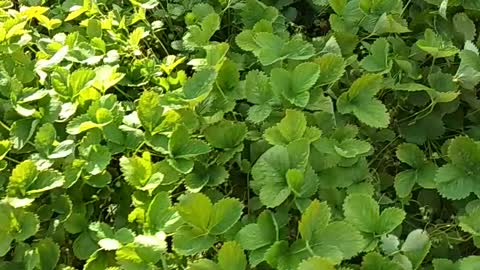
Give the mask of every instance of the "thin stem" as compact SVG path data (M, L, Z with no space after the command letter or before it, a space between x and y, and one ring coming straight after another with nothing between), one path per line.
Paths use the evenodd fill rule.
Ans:
M8 131L9 131L12 129L2 121L0 121L0 126L1 126Z

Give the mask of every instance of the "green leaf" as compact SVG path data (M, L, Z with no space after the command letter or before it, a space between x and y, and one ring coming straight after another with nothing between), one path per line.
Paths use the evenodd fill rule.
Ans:
M396 208L387 208L380 213L378 203L369 196L365 194L351 194L345 199L343 207L346 220L356 226L359 230L367 233L384 234L389 233L392 231L402 223L406 215L403 210Z
M478 181L478 167L474 164L480 163L480 146L473 140L467 137L458 137L453 139L448 148L448 156L452 162L441 167L437 172L435 179L437 186L437 188L442 196L451 199L461 199L467 197L475 186Z
M378 203L374 201L371 197L363 194L351 194L345 199L343 207L346 220L350 222L354 225L360 230L364 232L368 232L373 233L377 231L377 227L380 220L379 208Z
M381 75L367 74L354 81L349 90L341 95L337 101L338 109L340 113L345 114L352 113L362 122L369 126L377 128L387 128L390 122L390 117L385 106L379 100L374 98L374 95L378 93L383 86L382 83L382 79Z
M347 139L340 142L342 143L337 144L334 146L336 153L345 158L353 158L359 155L365 154L371 150L372 146L368 143L367 142L355 139Z
M195 228L187 226L182 226L176 231L173 237L173 242L174 248L179 254L187 256L196 254L207 250L212 247L215 242L215 237L211 235L207 234L202 230ZM203 211L203 209L200 210Z
M395 15L391 14L383 13L380 17L375 25L373 32L379 35L387 33L399 33L397 34L410 32L412 31L408 28L408 24L406 20L399 16L395 14Z
M30 212L22 211L18 211L20 212L15 213L15 218L17 223L19 224L14 224L16 225L14 237L17 241L24 241L33 236L37 233L40 227L40 222L38 216Z
M461 60L460 65L455 76L458 81L462 84L462 86L468 89L473 89L480 81L480 56L473 51L469 50L462 50L459 54Z
M220 267L224 270L244 270L247 266L247 260L243 251L243 250L239 244L233 241L229 242L225 242L222 247L218 253L218 263Z
M316 82L320 74L320 66L314 63L307 62L299 65L291 72L281 68L273 69L271 73L271 82L273 91L290 101L291 103L304 108L308 103L309 97L310 95L308 91Z
M183 38L185 43L188 48L192 48L201 47L207 45L210 39L214 34L220 27L220 16L212 11L206 16L202 19L199 25L194 25L188 26L188 32Z
M4 256L8 253L11 248L11 244L14 239L12 236L11 236L6 232L0 231L0 256Z
M300 221L298 227L299 231L303 238L307 241L315 241L315 239L319 237L330 221L331 214L329 206L324 202L320 203L319 201L315 200L307 207L303 213Z
M111 154L109 148L105 146L101 145L93 145L89 147L88 154L85 158L86 158L85 170L93 175L99 174L106 169L106 167L110 164L111 158Z
M263 121L270 115L272 111L272 107L268 105L253 105L253 106L249 108L247 120L249 121L257 124L262 122Z
M305 181L303 172L297 169L289 169L286 174L286 176L287 182L289 187L295 195L300 196L301 196L302 190L301 191L303 184L304 186Z
M163 113L163 108L161 104L161 98L159 94L155 92L151 91L144 91L140 97L138 105L136 109L137 110L138 118L144 128L148 131L153 132L161 123L163 119L161 116Z
M38 253L40 260L40 269L45 270L54 270L60 257L60 250L58 245L50 239L48 238L44 238L46 239L42 239L37 243L35 243L34 247L35 247Z
M183 125L179 125L172 133L169 141L168 146L170 152L173 157L178 158L189 158L200 155L208 153L210 149L206 143L200 140L196 139L191 139L187 129Z
M258 187L261 202L268 207L276 207L285 201L292 192L288 185L286 177L288 169L298 169L304 172L305 177L301 189L301 194L297 195L304 197L312 196L318 185L317 177L311 168L307 166L309 155L309 144L304 138L293 142L286 147L282 146L275 146L271 148L261 156L252 168L252 174L254 179L253 184Z
M456 55L459 51L455 46L453 46L451 41L445 41L440 37L431 29L426 29L424 35L424 39L417 40L416 44L420 49L430 54L435 58L443 58L452 56Z
M89 69L78 69L71 73L69 77L68 82L69 96L72 98L77 96L80 92L81 91L87 88L92 84L94 79L96 75L94 71Z
M35 181L38 174L37 168L34 162L30 160L26 160L17 165L13 170L11 175L9 179L8 187L9 193L14 193L18 192L22 195L25 195L28 189Z
M341 15L343 14L347 4L347 1L345 0L328 0L329 5L330 5L335 12L336 14Z
M397 264L381 256L380 254L376 253L370 253L365 256L364 256L361 268L361 270L403 270L404 268Z
M429 252L430 251L431 243L430 239L426 231L420 230L422 229L418 229L410 232L402 246L401 251L408 257L412 264L414 269L418 269Z
M201 259L196 261L187 268L187 270L220 270L218 265L214 263L214 262L207 259Z
M155 264L160 261L163 254L167 248L167 244L165 240L165 233L161 232L154 235L140 235L136 236L134 241L135 251L144 262Z
M323 55L313 61L318 64L320 69L319 77L317 83L319 86L326 85L334 83L340 79L343 75L345 71L345 62L342 56L336 54L330 53L326 53L328 54Z
M299 111L287 109L285 116L276 126L270 128L265 131L265 138L270 144L277 145L285 145L298 139L302 138L306 130L307 126L306 119L303 113Z
M277 236L278 230L275 224L277 223L274 216L272 212L265 210L260 214L258 218L257 223L249 224L243 227L237 234L235 238L236 241L239 242L242 247L247 250L256 250L263 247L267 246L275 242Z
M426 158L424 154L417 145L413 144L406 143L399 146L398 147L396 153L398 159L403 162L406 163L412 167L416 168L420 167L424 165L426 161Z
M205 135L207 142L211 145L216 148L227 149L232 149L242 143L245 136L247 132L247 126L243 123L236 122L225 120L223 120L213 125L209 126L205 129Z
M335 268L334 264L329 260L325 259L321 257L312 257L304 261L298 266L297 270L315 270L319 269L326 270L334 270Z
M150 203L148 207L146 218L146 223L149 228L154 232L164 231L164 230L167 225L167 223L171 221L174 217L175 211L171 207L171 203L168 192L158 192L155 196Z
M472 192L473 186L472 178L465 175L463 171L456 167L452 164L446 164L440 168L437 172L435 179L439 193L446 198L456 200L462 199L466 197Z
M376 72L382 72L389 68L390 63L388 59L388 54L390 50L390 45L387 40L388 39L383 38L379 38L371 45L370 50L370 55L365 57L360 63L363 68L369 72L375 73Z
M177 206L177 210L180 215L187 223L200 229L201 230L208 231L209 227L210 218L215 211L220 211L224 209L215 210L209 198L205 195L201 193L191 193L183 196ZM219 219L224 217L222 215Z
M39 122L38 120L30 119L24 118L26 119L21 119L14 122L11 127L10 134L12 141L12 145L14 149L22 149L27 143L33 135L35 131L36 127Z
M90 38L101 37L102 35L102 28L101 23L99 20L95 19L90 19L88 20L87 29L87 34Z
M455 29L458 33L461 33L464 38L464 40L474 40L474 39L476 35L476 27L474 23L468 16L466 13L458 13L453 16L453 25Z
M211 216L208 227L211 234L218 235L223 234L227 231L239 220L242 213L243 207L242 203L235 199L231 198L226 198L219 201L213 205Z
M11 141L7 140L0 140L0 160L3 160L8 153L11 149L12 145Z
M403 209L393 208L387 208L382 211L382 212L380 216L379 224L377 226L376 232L380 234L384 234L389 233L391 232L401 224L405 218L406 214Z
M432 262L435 270L456 270L457 268L455 264L451 261L447 259L433 259Z
M217 73L212 69L204 69L196 72L185 84L183 88L184 95L188 99L196 99L198 98L203 99L210 93L213 88L213 85L217 77Z
M27 194L34 194L44 192L52 189L57 188L62 186L64 182L64 176L60 173L58 171L52 170L47 170L39 172L34 182L28 187Z
M40 152L46 154L48 154L50 149L55 141L56 137L56 130L52 123L46 123L39 128L35 136L35 141L34 139L36 149Z
M343 259L347 259L354 256L363 249L364 243L363 239L359 232L353 227L347 223L342 221L329 223L330 215L330 210L326 204L314 200L305 211L299 224L299 230L307 245L314 253L314 255L321 256L332 260L333 262L338 263Z
M99 248L96 242L92 238L88 232L83 232L74 240L73 245L73 252L77 258L81 260L85 260L87 259Z

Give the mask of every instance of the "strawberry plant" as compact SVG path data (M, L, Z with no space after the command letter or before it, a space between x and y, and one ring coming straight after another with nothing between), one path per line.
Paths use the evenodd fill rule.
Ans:
M480 35L476 34L480 18L480 2L472 0L142 0L118 1L94 0L2 0L0 10L0 270L153 270L157 269L216 270L276 269L281 270L417 270L480 270L480 94Z

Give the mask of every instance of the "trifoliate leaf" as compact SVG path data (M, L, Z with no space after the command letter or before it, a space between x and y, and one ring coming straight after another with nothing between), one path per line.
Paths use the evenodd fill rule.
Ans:
M329 223L330 215L330 210L326 204L314 200L306 209L299 224L299 230L307 244L315 253L316 255L328 258L335 262L342 258L347 259L352 257L358 253L364 247L363 239L358 231L346 222L335 222Z
M435 180L437 188L442 196L451 199L461 199L466 197L473 191L479 194L478 185L479 176L477 163L480 162L480 145L468 137L458 137L453 139L448 148L448 156L452 162L441 167L438 171Z
M363 76L355 81L354 81L349 90L341 95L337 101L338 109L340 113L345 114L352 113L362 122L369 126L379 128L386 128L390 122L390 117L385 106L378 100L374 97L380 90L383 87L381 75L368 74Z
M162 163L152 164L151 159L150 153L144 151L142 157L135 156L130 158L124 157L120 158L120 170L122 171L125 181L132 186L140 190L153 190L164 180L166 173L162 171Z
M345 199L343 207L346 220L350 222L360 230L367 233L382 234L390 233L391 232L402 223L405 217L405 213L403 210L396 208L388 208L383 210L381 214L380 213L378 203L373 200L370 196L363 194L351 194Z
M299 65L291 72L281 68L276 68L271 71L271 79L272 89L278 96L282 96L290 102L300 107L305 107L308 103L310 95L309 90L316 82L320 73L320 66L314 63L307 62Z
M307 126L306 119L303 113L299 111L293 110L286 110L285 117L275 126L270 128L265 131L265 138L270 144L277 145L285 145L298 139L302 138L306 130Z
M388 54L390 50L390 45L387 40L388 39L383 38L379 38L371 45L370 50L370 55L366 56L360 63L363 68L369 72L375 73L376 72L382 72L389 68L390 62L392 62L388 60Z
M416 44L420 49L430 54L435 58L443 58L452 56L456 55L459 51L452 43L451 41L446 41L442 39L443 38L439 36L431 29L426 29L424 35L424 39L417 40Z

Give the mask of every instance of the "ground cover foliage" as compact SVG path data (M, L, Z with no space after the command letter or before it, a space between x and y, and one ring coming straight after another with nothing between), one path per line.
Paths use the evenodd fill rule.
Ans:
M477 86L480 81L479 34L480 2L471 0L169 0L66 0L1 0L0 11L0 269L127 270L159 269L220 270L268 269L291 270L415 270L480 270L480 103Z

